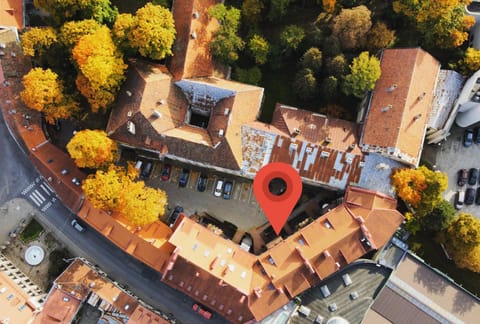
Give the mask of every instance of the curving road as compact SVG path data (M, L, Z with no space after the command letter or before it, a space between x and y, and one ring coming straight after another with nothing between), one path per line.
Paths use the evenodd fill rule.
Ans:
M20 147L14 140L6 127L3 114L0 113L1 122L0 129L0 147L2 148L0 162L0 205L14 198L21 197L26 198L34 206L42 210L38 212L40 222L56 234L57 238L65 244L75 255L82 256L98 266L114 280L149 304L165 313L171 313L179 323L226 323L225 319L217 315L213 316L211 320L206 320L191 310L194 301L188 297L164 284L160 280L160 274L135 259L118 248L92 229L82 233L75 230L70 224L75 215L65 208L57 198L52 193L48 194L45 183Z

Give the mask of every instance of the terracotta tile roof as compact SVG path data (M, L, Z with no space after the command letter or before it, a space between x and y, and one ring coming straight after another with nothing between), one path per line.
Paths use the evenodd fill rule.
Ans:
M219 236L188 218L182 218L169 242L177 247L163 271L163 280L171 286L183 292L233 322L240 323L251 319L260 320L285 304L296 295L315 285L342 267L352 262L368 252L385 244L403 220L403 216L395 210L396 200L380 193L350 186L347 190L344 203L258 256L254 256L243 251L238 245ZM362 242L366 238L369 243Z
M168 66L175 80L185 79L195 77L201 77L212 76L214 72L214 65L212 56L210 52L210 42L214 34L218 27L218 23L216 19L211 19L208 15L208 8L220 2L216 0L173 0L172 11L175 21L176 35L176 39L172 50L174 54L173 57L169 58Z
M34 323L38 324L42 324L47 323L47 324L54 323L70 324L73 320L79 308L80 308L81 300L73 297L69 294L59 289L53 288L46 301L44 305L41 313L35 317Z
M364 155L358 147L357 125L347 121L329 118L323 115L312 113L307 111L278 104L275 110L271 125L256 122L250 123L242 127L243 139L243 172L253 175L265 164L278 161L291 164L299 173L305 181L337 188L343 189L350 184L358 184L362 170L362 166L365 160Z
M131 315L127 323L128 324L169 324L170 322L162 318L161 316L154 313L141 305L137 306L134 311Z
M255 120L259 110L263 94L262 88L221 79L215 77L184 80L174 83L164 66L148 65L140 61L135 61L130 68L127 80L119 96L116 108L112 111L107 128L107 132L111 138L126 144L157 151L177 159L211 165L233 170L239 170L242 163L241 125ZM209 105L210 119L207 129L190 125L184 121L192 103ZM135 126L135 134L130 133L127 126L131 121Z
M384 49L381 61L382 74L375 87L367 114L360 144L363 150L369 152L377 152L411 165L417 165L422 148L426 127L433 104L434 94L437 79L440 69L440 63L432 56L420 48L407 48L403 49Z
M15 27L20 29L24 27L23 0L0 0L0 26Z

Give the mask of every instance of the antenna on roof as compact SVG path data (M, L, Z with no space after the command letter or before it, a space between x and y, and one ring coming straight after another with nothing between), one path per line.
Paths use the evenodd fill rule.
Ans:
M391 92L395 90L397 88L397 84L392 84L388 89L387 87L387 92Z
M192 32L191 34L191 38L194 39L198 38L197 37L197 36L196 32Z
M196 19L200 18L199 17L199 12L197 11L196 10L193 14L193 18Z
M151 116L155 118L161 118L162 116L162 115L159 111L155 110L154 109Z
M381 107L381 112L386 112L392 108L394 107L390 104L386 106L382 108Z
M296 128L294 128L293 133L294 136L296 136L300 134L301 133L300 129Z

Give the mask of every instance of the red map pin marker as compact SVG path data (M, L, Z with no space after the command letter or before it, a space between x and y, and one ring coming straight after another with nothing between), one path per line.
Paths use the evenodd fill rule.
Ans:
M254 178L253 189L256 199L270 222L277 236L287 220L295 205L300 197L302 190L302 182L300 177L296 170L291 165L280 162L274 162L267 165L260 169Z

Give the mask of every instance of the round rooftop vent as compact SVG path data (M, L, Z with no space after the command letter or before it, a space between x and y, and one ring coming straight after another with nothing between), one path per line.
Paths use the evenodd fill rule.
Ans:
M32 266L35 266L39 264L43 261L45 254L43 248L37 245L33 245L29 247L28 247L25 253L25 259L26 263Z

